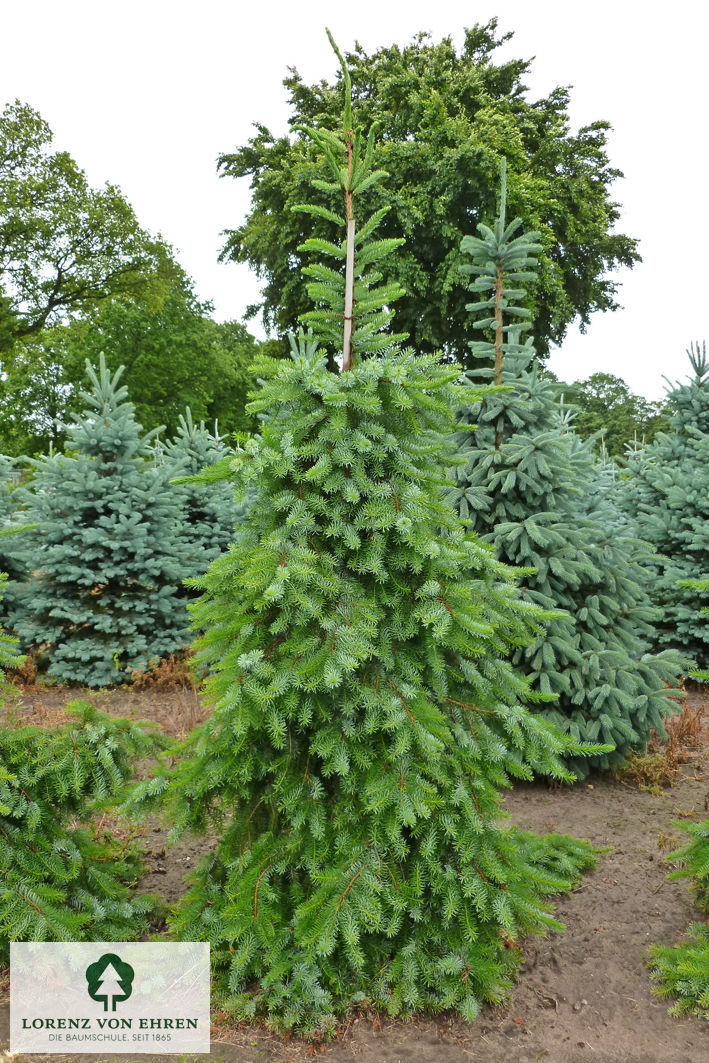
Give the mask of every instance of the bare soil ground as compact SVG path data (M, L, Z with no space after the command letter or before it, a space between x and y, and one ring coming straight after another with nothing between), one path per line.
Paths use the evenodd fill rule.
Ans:
M700 1063L709 1059L709 1023L699 1018L672 1018L665 1002L653 994L645 960L650 942L676 943L691 920L700 920L688 883L667 883L664 854L682 839L673 820L702 820L709 814L709 746L682 766L675 786L658 792L643 791L607 776L599 776L556 790L543 783L516 786L505 801L513 821L528 829L573 834L600 846L612 846L571 895L560 899L556 909L566 931L526 942L524 965L508 1005L486 1009L472 1026L449 1016L406 1022L353 1017L343 1024L338 1039L327 1045L313 1046L281 1038L258 1026L233 1028L214 1015L211 1059L232 1063L300 1063L315 1056L337 1063L552 1063ZM115 714L155 720L173 735L186 732L204 713L193 691L136 691L129 688L108 694L29 688L4 724L39 723L50 727L65 719L63 704L80 695ZM148 870L142 885L172 903L184 889L182 878L208 846L203 839L189 840L165 851L163 828L150 822L143 829ZM8 984L0 972L0 1053L8 1049ZM48 1056L47 1060L172 1060L169 1056Z

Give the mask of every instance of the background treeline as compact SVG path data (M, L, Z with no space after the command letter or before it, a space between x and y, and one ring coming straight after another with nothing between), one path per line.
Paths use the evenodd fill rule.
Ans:
M367 209L390 208L382 223L382 236L406 236L402 252L382 264L385 282L400 282L406 293L394 308L393 330L407 333L420 354L441 349L446 356L468 364L464 292L459 283L461 237L495 212L499 157L505 155L510 169L509 210L541 235L540 269L525 298L532 312L536 357L544 361L552 343L560 343L573 320L586 324L595 309L614 309L616 284L610 270L640 260L635 239L617 231L618 211L612 185L621 175L607 157L608 122L598 120L573 133L570 127L568 90L559 88L540 100L530 100L523 84L530 60L499 61L496 50L507 40L493 21L467 30L460 51L447 38L436 45L423 33L407 45L347 53L354 103L365 126L375 120L380 130L373 161L391 174L385 188L376 184L362 194ZM189 405L196 420L218 421L222 434L253 429L254 421L245 412L249 364L262 346L240 321L215 322L210 304L196 299L193 284L164 240L145 231L117 186L94 188L68 152L53 150L50 127L31 106L15 100L0 115L0 453L36 455L61 446L72 414L78 412L86 358L96 365L101 352L112 371L121 366L139 421L147 431L161 424L174 433L180 413ZM251 178L252 206L242 226L227 230L221 259L248 263L264 282L262 301L247 310L247 318L260 312L270 335L267 352L286 354L285 333L309 306L302 269L304 239L327 233L322 218L290 210L307 197L328 198L309 184L319 168L316 148L296 130L314 119L332 129L338 120L343 78L307 85L294 69L284 81L292 106L289 136L276 136L260 123L253 138L220 157L220 173L227 178ZM604 427L608 452L620 455L625 439L651 438L664 416L662 408L630 393L620 379L596 373L583 384L564 385L568 400L580 405L576 428L583 437Z
M100 353L114 372L121 364L142 425L148 431L162 424L170 435L176 431L180 414L189 406L196 420L218 421L223 432L249 431L254 423L244 412L248 382L247 369L259 345L241 322L215 322L210 304L196 299L192 280L178 264L170 247L141 228L130 205L114 185L94 190L69 154L52 150L52 132L33 108L16 100L0 113L0 451L10 455L37 455L62 445L71 416L80 409L86 359L97 365Z

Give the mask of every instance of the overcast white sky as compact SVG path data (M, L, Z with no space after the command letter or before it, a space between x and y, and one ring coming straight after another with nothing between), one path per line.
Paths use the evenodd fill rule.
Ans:
M549 364L564 379L579 379L599 370L623 376L634 390L656 398L664 392L663 376L685 377L688 342L706 336L708 219L707 214L707 5L695 0L676 0L671 6L637 0L599 0L583 5L567 0L433 0L383 4L381 0L237 3L224 0L0 0L0 106L17 96L39 110L55 132L55 146L69 151L96 185L108 180L120 186L146 228L163 233L195 280L199 296L213 301L218 319L238 318L258 294L258 283L247 267L217 264L221 229L235 227L248 209L248 182L216 178L215 157L246 141L256 120L284 132L288 113L282 79L292 64L309 80L333 76L337 66L323 30L327 24L344 50L358 40L369 50L394 42L404 44L420 29L461 42L462 28L498 15L501 28L516 34L500 55L535 59L528 82L531 96L538 97L560 84L573 86L571 116L574 127L601 118L611 121L610 160L626 174L613 188L623 208L620 230L639 238L644 263L622 272L621 311L597 316L584 337L574 328Z

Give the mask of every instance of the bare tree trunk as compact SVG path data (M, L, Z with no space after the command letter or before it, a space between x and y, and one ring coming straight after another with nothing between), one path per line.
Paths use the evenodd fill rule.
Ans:
M494 380L496 385L501 385L503 381L503 353L502 349L503 337L503 326L502 309L500 302L504 293L502 273L502 267L498 266L495 288L495 359ZM499 450L502 443L502 434L498 431L495 438L495 448Z
M346 219L347 224L346 239L346 260L343 347L342 372L349 371L352 365L352 344L354 293L354 265L355 221L352 209L352 202L353 194L348 187L345 191ZM353 143L352 133L350 130L346 142L348 158L348 185L351 176L353 163L352 147Z

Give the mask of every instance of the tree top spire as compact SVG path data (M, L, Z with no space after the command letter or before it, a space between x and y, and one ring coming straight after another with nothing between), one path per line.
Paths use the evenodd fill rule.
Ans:
M343 117L343 134L346 140L352 133L351 83L351 79L349 71L342 55L336 43L330 30L326 26L326 32L330 43L340 63L343 72L345 96L345 103Z

